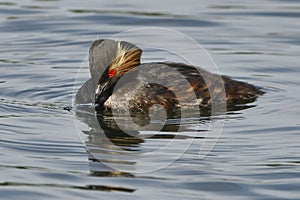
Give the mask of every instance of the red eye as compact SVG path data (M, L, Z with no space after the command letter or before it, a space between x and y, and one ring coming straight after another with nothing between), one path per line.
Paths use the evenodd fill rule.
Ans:
M109 78L111 78L115 75L115 71L116 70L113 69L109 70L108 74Z

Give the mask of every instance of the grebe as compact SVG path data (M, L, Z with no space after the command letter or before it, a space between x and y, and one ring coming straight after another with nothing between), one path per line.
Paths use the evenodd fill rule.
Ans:
M264 92L255 86L241 81L237 81L225 76L221 76L193 66L181 63L168 62L140 63L142 50L133 44L124 41L104 40L97 40L93 42L89 51L89 59L91 78L79 90L76 96L77 103L95 103L95 109L99 114L112 109L125 110L129 110L132 112L148 112L151 107L156 104L163 106L164 110L173 111L182 107L180 98L184 98L184 102L192 101L191 104L196 104L202 108L209 108L212 103L212 96L214 96L214 102L218 102L218 98L222 96L222 91L227 91L223 98L226 102L227 110L234 110L235 105L241 105L253 102ZM152 78L159 80L176 78L176 73L183 77L189 84L188 88L179 84L171 87L155 82L148 81ZM193 91L190 96L176 96L175 94L183 90L188 91ZM118 84L122 79L126 75L125 81ZM147 69L147 73L143 70L139 71L139 69ZM147 82L144 81L147 77Z

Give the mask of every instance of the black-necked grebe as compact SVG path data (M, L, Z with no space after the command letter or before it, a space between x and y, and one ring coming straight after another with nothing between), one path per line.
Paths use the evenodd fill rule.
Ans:
M82 86L77 94L76 99L77 103L95 103L95 108L97 112L101 112L112 109L129 110L134 112L143 111L148 111L155 104L161 105L167 110L172 110L183 107L181 97L186 102L208 108L212 102L212 96L214 96L214 102L218 102L218 98L222 96L221 93L227 91L223 98L226 102L229 109L237 105L250 103L256 100L256 98L264 93L258 88L250 84L243 82L234 80L226 76L221 76L193 66L181 63L165 62L148 63L140 64L142 50L134 45L125 41L103 40L96 40L92 45L89 52L89 56L91 79ZM188 86L182 86L179 81L177 85L168 87L167 84L156 83L159 80L170 80L178 78L176 73L189 82ZM194 91L184 96L174 95L184 91ZM126 75L125 81L121 84L117 84L121 79ZM156 79L151 83L151 77ZM147 69L146 74L144 70L138 69Z

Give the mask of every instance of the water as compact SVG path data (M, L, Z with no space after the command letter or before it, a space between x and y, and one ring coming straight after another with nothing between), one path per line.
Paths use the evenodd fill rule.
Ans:
M212 1L208 2L188 1L174 3L170 1L153 1L149 2L129 1L120 3L108 1L91 1L84 3L80 1L7 1L0 2L0 87L1 92L0 117L0 157L0 199L67 199L113 198L130 199L134 198L149 199L157 198L168 199L266 199L300 199L299 113L299 71L300 40L299 35L299 13L300 5L298 1L271 0L244 2L235 1L223 2ZM221 136L211 152L203 159L199 159L199 149L207 133L209 120L199 124L199 119L188 119L183 126L182 138L172 139L173 129L177 123L171 121L170 129L164 133L171 135L140 141L121 138L112 138L116 144L138 151L152 151L171 141L175 141L176 145L172 150L171 156L182 149L190 139L190 133L197 125L204 131L197 133L198 140L186 150L184 154L170 165L160 170L144 173L133 173L113 170L103 163L92 159L85 149L97 151L105 145L103 135L91 134L94 138L88 138L81 130L91 131L84 121L90 119L64 109L72 105L73 85L79 67L86 56L91 42L97 38L105 38L125 30L143 26L160 26L174 29L188 35L204 46L210 53L217 64L221 73L263 87L267 93L258 100L253 108L234 112L226 116ZM143 160L138 157L131 157L135 162L156 166L163 162L167 154L160 154L150 159ZM157 59L157 52L148 51L146 59ZM82 82L89 78L84 73L79 76ZM162 60L170 59L161 55ZM123 166L135 166L126 163Z

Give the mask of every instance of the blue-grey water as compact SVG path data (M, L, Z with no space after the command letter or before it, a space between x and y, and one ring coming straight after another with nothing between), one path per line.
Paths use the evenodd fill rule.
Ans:
M17 1L1 0L0 5L0 166L0 199L155 199L300 199L300 88L300 58L300 2L295 0L213 1L139 1L135 0L119 2L111 1L31 0ZM199 158L199 146L197 142L186 149L181 157L159 170L142 173L127 172L110 168L104 163L92 158L91 152L99 150L100 155L107 153L109 145L104 142L106 138L96 134L97 130L89 130L88 115L79 115L71 108L74 93L81 86L73 83L78 76L82 83L89 78L87 73L78 74L78 70L86 56L91 42L97 38L105 38L126 30L145 26L169 28L184 33L204 46L212 56L221 73L262 87L266 93L254 103L255 107L230 113L221 119L225 122L220 138L213 149L205 158ZM176 139L165 137L150 138L143 140L135 140L119 137L113 138L116 145L136 151L144 150L151 151L159 148L165 143L175 141L176 145L170 154L182 150L189 139L189 131L198 126L199 119L187 119L181 137ZM161 154L144 160L136 156L133 163L124 160L123 166L135 166L135 162L155 167L163 162L162 158L170 156ZM199 131L198 142L209 136L209 131ZM154 51L148 51L146 57L154 61L158 54ZM172 134L173 124L165 134ZM170 59L161 55L158 59L166 60Z

